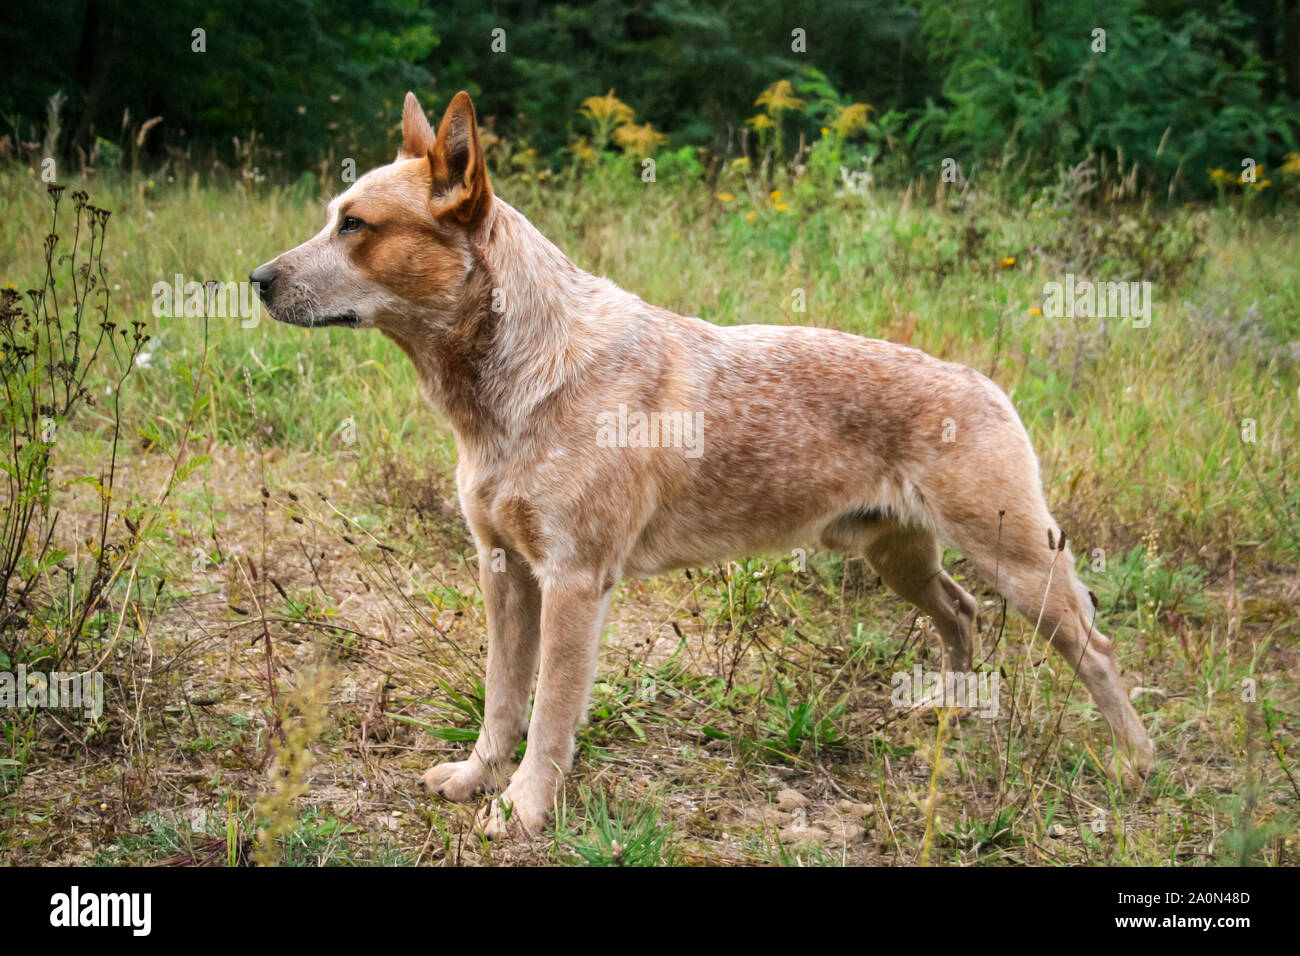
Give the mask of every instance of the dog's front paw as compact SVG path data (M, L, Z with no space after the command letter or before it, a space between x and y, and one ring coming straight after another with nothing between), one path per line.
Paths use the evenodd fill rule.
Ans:
M444 763L434 766L423 774L420 782L427 793L443 797L454 802L468 802L484 792L489 783L487 770L481 762L472 758L465 761Z
M517 786L513 781L503 794L491 800L478 812L477 825L490 840L505 840L523 837L530 838L538 836L544 827L553 801L546 796L548 788L541 787Z

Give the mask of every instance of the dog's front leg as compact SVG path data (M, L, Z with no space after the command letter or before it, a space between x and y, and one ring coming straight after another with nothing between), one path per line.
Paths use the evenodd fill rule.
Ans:
M494 839L512 835L538 835L560 792L564 775L572 764L575 731L586 710L589 694L594 680L600 637L617 575L605 572L550 577L542 583L541 658L526 754L505 792L482 810L479 821L485 834Z
M479 556L481 589L484 597L488 636L484 718L481 730L469 760L439 764L425 773L422 779L425 790L458 802L468 801L486 790L498 790L504 785L513 751L528 729L527 706L537 661L541 603L540 587L522 556L509 550L495 555L481 547Z

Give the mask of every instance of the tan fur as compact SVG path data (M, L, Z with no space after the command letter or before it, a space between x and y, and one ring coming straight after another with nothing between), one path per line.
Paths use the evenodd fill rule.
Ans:
M457 440L460 502L477 544L489 633L484 730L467 761L434 767L423 778L428 789L460 801L507 782L510 755L526 730L530 747L505 788L509 824L496 800L480 816L489 836L537 832L559 791L594 676L599 638L617 580L811 543L863 555L891 588L935 618L950 668L969 669L975 649L975 601L941 569L940 544L952 546L1041 631L1079 673L1114 732L1121 770L1129 782L1152 767L1152 746L1124 691L1111 642L1096 629L1088 593L1074 575L1073 560L1046 508L1035 454L1009 399L987 377L913 349L828 330L763 325L722 327L672 314L576 267L521 215L490 192L470 100L463 92L448 106L435 141L413 96L406 98L403 149L393 164L367 174L333 203L323 233L260 268L268 308L275 317L307 326L337 320L380 329L411 356L428 400L449 419ZM604 447L596 423L620 408L703 417L697 457L681 447ZM366 221L357 233L337 232L347 214ZM505 571L493 572L493 549L505 555ZM537 691L528 723L528 697L535 674Z

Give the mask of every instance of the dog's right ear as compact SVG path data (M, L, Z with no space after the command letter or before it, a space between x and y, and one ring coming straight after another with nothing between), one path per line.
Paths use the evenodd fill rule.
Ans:
M407 92L404 103L402 118L402 126L403 142L396 160L425 158L435 145L435 134L413 92Z
M483 220L491 206L492 192L477 131L476 115L469 95L461 90L452 100L441 121L435 143L428 154L432 185L431 203L434 214L440 218L449 218L468 228L473 228Z

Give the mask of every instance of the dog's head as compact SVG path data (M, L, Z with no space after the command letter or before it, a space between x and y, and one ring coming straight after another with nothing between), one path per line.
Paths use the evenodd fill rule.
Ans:
M453 318L473 266L470 241L490 212L493 200L478 136L474 109L468 94L462 91L452 99L435 134L412 92L406 95L402 119L403 144L393 163L368 172L328 204L326 225L317 235L254 270L250 275L268 312L277 320L301 326L375 327L403 339L417 322Z

